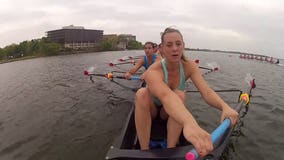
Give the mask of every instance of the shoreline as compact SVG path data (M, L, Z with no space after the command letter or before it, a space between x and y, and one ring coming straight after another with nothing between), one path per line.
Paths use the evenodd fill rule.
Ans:
M0 64L8 63L18 61L30 59L42 57L45 57L43 56L29 56L25 57L17 58L5 60L0 60Z
M64 55L79 54L89 53L96 52L104 52L102 51L72 51L68 52L64 51L66 52L60 52L60 54L56 55L49 55L51 56L45 55L29 56L24 57L16 58L5 60L0 60L0 64L8 63L18 61L24 60L37 58L44 57L62 56ZM117 51L119 51L118 49Z
M11 59L5 60L0 60L0 64L8 63L18 61L30 59L44 57L59 56L63 55L80 54L96 52L106 52L104 51L97 51L91 50L93 51L69 51L65 52L67 51L60 52L60 54L56 55L49 55L51 56L45 55L29 56L18 58ZM185 48L185 50L190 51L199 51L212 52L216 52L232 54L247 54L249 53L234 51L224 51L218 50L202 49L197 49L189 48ZM122 51L120 50L111 50L114 51ZM281 59L280 57L279 59Z

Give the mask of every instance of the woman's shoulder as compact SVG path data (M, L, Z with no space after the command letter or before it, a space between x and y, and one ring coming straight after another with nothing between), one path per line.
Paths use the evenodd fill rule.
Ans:
M151 65L149 67L145 72L150 73L150 75L154 73L161 72L162 68L161 65L161 61L156 61Z
M184 70L186 77L190 77L191 74L195 72L198 68L198 64L195 64L197 63L193 60L188 58L184 61L182 61L184 68Z
M161 67L161 60L157 60L151 65L150 66L147 70L159 70Z
M182 60L182 62L185 67L183 68L198 68L198 66L196 62L194 60L187 58L186 60Z
M157 54L156 56L156 60L154 61L158 61L162 60L162 58L160 54Z
M163 78L163 74L162 70L161 63L159 60L158 62L156 62L149 67L144 73L143 79L144 78L147 82L147 83L151 81L154 79L158 79ZM151 78L152 80L150 80Z

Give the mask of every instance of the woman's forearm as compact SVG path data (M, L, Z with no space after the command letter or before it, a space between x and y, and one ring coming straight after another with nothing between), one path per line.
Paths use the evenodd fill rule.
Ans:
M211 89L209 90L203 95L201 96L204 98L205 102L211 106L220 110L224 110L223 109L224 104L226 104L219 96L218 94Z

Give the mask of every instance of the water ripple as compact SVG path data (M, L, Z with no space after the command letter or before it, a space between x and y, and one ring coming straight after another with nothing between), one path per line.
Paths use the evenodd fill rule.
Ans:
M37 160L64 159L72 160L82 159L86 160L93 159L103 159L114 138L118 135L123 126L134 99L134 93L130 90L117 85L102 77L93 77L94 83L90 82L89 77L83 76L83 71L91 66L95 67L97 73L108 73L114 69L107 66L110 61L125 56L143 54L143 51L124 51L120 52L107 52L39 58L4 64L0 64L0 140L0 159ZM284 97L284 86L283 82L284 76L283 67L260 62L242 60L235 55L229 56L223 53L203 52L185 52L191 59L200 59L200 66L206 66L208 62L217 62L220 66L220 70L204 76L209 85L215 89L222 89L235 88L245 90L248 86L244 80L245 74L250 73L256 78L257 88L253 91L249 111L244 120L244 125L241 130L242 136L238 138L234 137L230 143L226 157L230 159L264 159L268 157L272 159L284 159L283 149L284 145L284 118ZM210 132L219 124L220 112L207 106L199 94L189 93L187 97L187 106L202 127ZM218 93L229 104L234 107L239 93ZM130 87L137 87L137 82L118 80L118 82ZM189 89L194 89L193 84L188 84ZM125 66L122 70L127 70L131 66Z

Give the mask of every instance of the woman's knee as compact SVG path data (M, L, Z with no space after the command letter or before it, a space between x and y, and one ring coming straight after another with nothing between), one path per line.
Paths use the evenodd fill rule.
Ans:
M148 111L151 113L151 117L153 118L156 117L157 113L157 109L154 104L153 99L153 98L150 93L146 88L143 88L139 89L136 93L136 99L135 106L136 104L136 109L139 108L139 110Z
M136 100L140 101L139 100L149 99L149 93L147 89L145 88L140 88L136 93Z
M150 108L151 106L151 100L153 99L151 99L149 91L145 88L140 88L136 93L136 100L135 98L136 104L140 104L138 105L144 108L147 107L145 108Z

